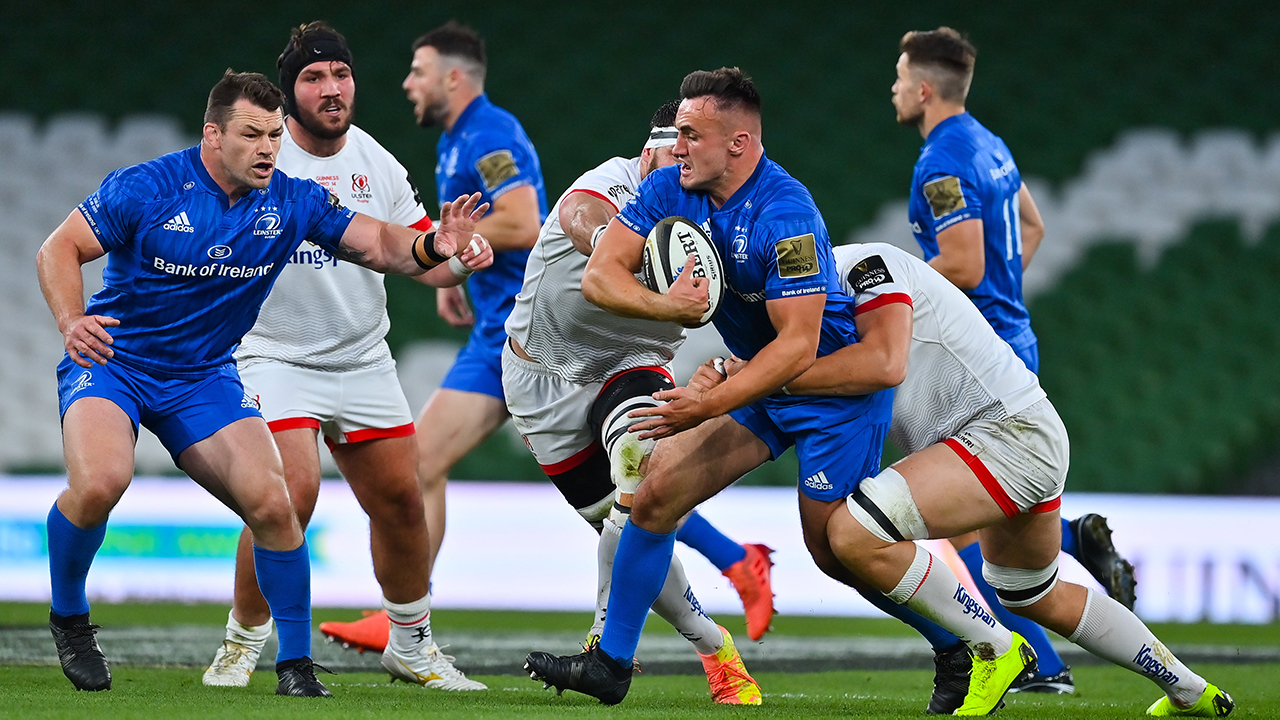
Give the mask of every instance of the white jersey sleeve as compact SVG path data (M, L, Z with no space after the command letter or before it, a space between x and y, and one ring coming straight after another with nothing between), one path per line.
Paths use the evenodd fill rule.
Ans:
M1015 414L1046 397L1035 376L995 332L967 296L926 263L890 244L874 244L836 246L835 254L844 290L854 298L857 314L894 302L904 302L912 306L913 326L906 379L896 390L889 438L904 452L910 454L950 437L972 421L985 418L1001 419Z
M505 327L508 335L516 340L530 357L564 379L581 384L600 381L629 368L669 365L684 337L684 329L675 323L617 317L585 300L580 287L588 258L576 249L559 222L559 209L567 196L583 191L610 203L616 211L633 196L642 178L638 159L613 158L578 178L552 207L528 260L523 285Z
M393 361L384 339L389 328L383 275L351 263L341 261L325 250L305 242L293 253L263 305L256 323L234 354L241 368L258 362L273 361L328 372L342 372L379 367ZM331 156L319 157L303 151L286 130L278 158L278 169L288 175L313 179L336 195L346 207L380 220L421 227L426 213L402 164L359 127L351 126L343 149Z

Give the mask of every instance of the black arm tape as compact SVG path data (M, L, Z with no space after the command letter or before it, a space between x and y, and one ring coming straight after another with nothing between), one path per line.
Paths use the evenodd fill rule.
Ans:
M448 257L442 255L435 251L434 246L435 230L418 236L411 245L411 253L415 261L422 269L427 270L448 261ZM422 259L425 255L426 260ZM421 250L418 249L421 244Z
M589 414L589 423L598 441L605 443L601 435L604 421L615 408L632 398L651 395L656 392L673 389L675 385L667 375L652 368L636 368L616 375L606 384L593 404Z

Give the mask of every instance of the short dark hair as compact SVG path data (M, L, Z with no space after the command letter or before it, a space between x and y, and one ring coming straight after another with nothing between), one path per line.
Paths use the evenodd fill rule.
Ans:
M933 75L937 91L943 99L953 102L964 102L973 76L976 54L976 48L958 31L944 26L931 31L911 31L905 34L900 43L900 51L906 53L909 64L923 69Z
M677 113L681 101L677 99L663 104L654 114L651 119L650 124L651 128L674 126Z
M238 73L228 68L210 92L204 118L205 123L213 123L225 129L227 116L231 107L241 99L247 99L254 105L268 111L280 110L284 103L284 96L280 89L265 76L259 73L247 72Z
M761 113L761 98L751 79L737 67L722 67L713 71L695 71L686 76L681 84L680 93L683 99L711 96L715 98L718 106L722 108L734 108L747 110L757 115Z
M487 58L485 42L474 29L450 19L443 25L428 32L420 37L413 44L411 51L415 52L420 48L426 46L433 47L441 56L463 61L468 73L479 82L483 84L487 63Z

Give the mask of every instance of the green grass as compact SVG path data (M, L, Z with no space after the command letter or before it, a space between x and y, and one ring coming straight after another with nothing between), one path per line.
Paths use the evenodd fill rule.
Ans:
M492 687L489 692L457 694L423 690L402 683L388 684L385 676L365 673L323 677L336 696L328 700L305 700L274 697L274 677L259 672L246 690L202 687L198 671L125 668L115 670L113 689L106 693L75 693L55 667L0 667L0 716L55 718L199 717L205 720L224 718L424 717L470 718L541 717L675 718L694 716L776 718L912 718L921 716L931 678L927 671L859 671L798 674L758 673L757 678L765 692L764 705L754 708L719 707L710 703L703 678L692 676L638 676L626 701L616 708L604 708L591 699L571 692L559 697L532 681L510 676L477 676ZM1152 685L1138 676L1109 667L1079 667L1076 680L1088 690L1076 696L1012 696L1001 718L1137 718L1159 694ZM1280 715L1280 698L1274 680L1280 673L1279 665L1201 667L1207 676L1225 684L1238 702L1237 718L1260 718Z

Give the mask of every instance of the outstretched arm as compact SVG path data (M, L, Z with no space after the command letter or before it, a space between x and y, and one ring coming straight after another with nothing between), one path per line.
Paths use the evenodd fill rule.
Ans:
M440 221L434 233L423 233L406 227L385 222L357 213L343 234L336 254L340 258L379 272L409 275L419 275L465 250L475 231L476 223L489 207L487 203L479 204L480 193L461 197L453 202L447 202L442 206Z

